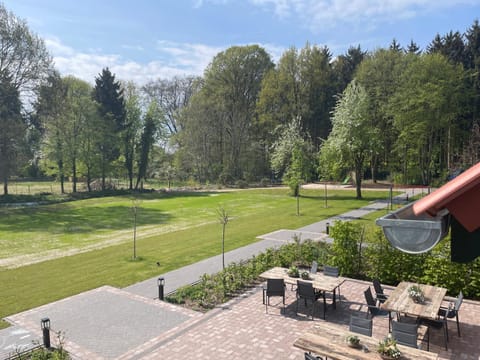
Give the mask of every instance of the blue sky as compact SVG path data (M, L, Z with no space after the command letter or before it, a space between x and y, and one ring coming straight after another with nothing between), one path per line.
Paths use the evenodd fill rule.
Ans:
M160 77L167 78L177 75L201 75L208 64L217 53L234 45L259 44L267 50L275 62L291 45L301 49L307 43L328 47L334 56L342 54L351 46L361 45L362 49L369 50L388 46L394 37L402 45L406 45L413 39L421 48L425 48L438 32L442 36L451 30L465 32L480 15L480 0L174 0L4 0L3 5L17 16L26 20L30 28L44 39L57 67L63 75L71 74L92 83L102 68L108 66L121 80L132 80L140 84Z

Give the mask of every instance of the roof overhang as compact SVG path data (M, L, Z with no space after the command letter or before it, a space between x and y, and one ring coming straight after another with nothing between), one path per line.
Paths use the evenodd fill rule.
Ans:
M384 232L391 245L402 251L410 253L422 253L430 250L444 237L448 234L450 223L455 224L452 228L452 259L461 262L470 261L480 254L480 163L478 163L427 196L394 212L376 220L377 225L382 226Z
M461 223L466 230L472 232L480 228L480 163L478 163L430 194L419 200L413 206L413 211L417 216L426 213L432 216L435 216L446 209L455 217L457 221Z

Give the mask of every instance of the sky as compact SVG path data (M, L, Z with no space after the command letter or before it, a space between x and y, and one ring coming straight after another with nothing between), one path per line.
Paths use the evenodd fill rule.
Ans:
M39 0L3 0L3 5L18 17L27 21L29 28L43 39L61 75L72 75L92 83L103 68L107 67L121 80L131 80L141 85L155 79L189 75L201 75L216 54L230 47L257 44L263 47L271 56L273 61L277 62L285 50L294 47L301 49L307 44L328 47L333 57L346 53L349 47L360 45L363 50L373 51L382 47L388 47L394 38L403 46L407 46L412 39L424 50L437 34L444 35L451 31L465 32L480 15L480 0Z

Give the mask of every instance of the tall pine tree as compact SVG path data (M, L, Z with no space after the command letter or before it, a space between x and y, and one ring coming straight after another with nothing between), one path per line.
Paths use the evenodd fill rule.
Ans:
M118 158L120 154L120 135L125 129L125 119L126 117L125 104L123 96L123 91L118 81L115 81L115 77L107 67L102 72L95 80L95 87L93 93L93 98L99 105L99 114L102 120L98 135L97 148L100 153L100 166L102 181L102 190L106 189L105 179L111 168L112 162Z

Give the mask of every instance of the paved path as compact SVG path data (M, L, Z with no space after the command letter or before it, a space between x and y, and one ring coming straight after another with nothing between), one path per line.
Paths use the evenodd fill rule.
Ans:
M41 343L40 318L50 317L53 330L67 331L66 337L68 348L73 349L77 358L104 359L130 358L130 354L161 336L166 337L172 327L181 327L184 322L188 324L195 315L193 312L184 311L175 306L158 301L158 290L157 279L162 276L165 280L164 294L166 294L180 287L198 281L203 274L214 274L222 269L222 257L218 255L121 289L105 286L21 313L7 317L14 326L0 331L0 360L16 349L27 347L34 339ZM372 203L362 208L294 230L281 230L261 236L261 241L225 253L225 264L248 259L269 248L275 248L292 241L295 235L304 240L308 238L325 241L332 241L325 233L327 223L333 224L335 220L350 220L359 218L373 211L385 208L389 205L387 200ZM131 329L135 329L136 336L131 337ZM395 199L401 201L405 194ZM408 195L414 195L411 190Z

